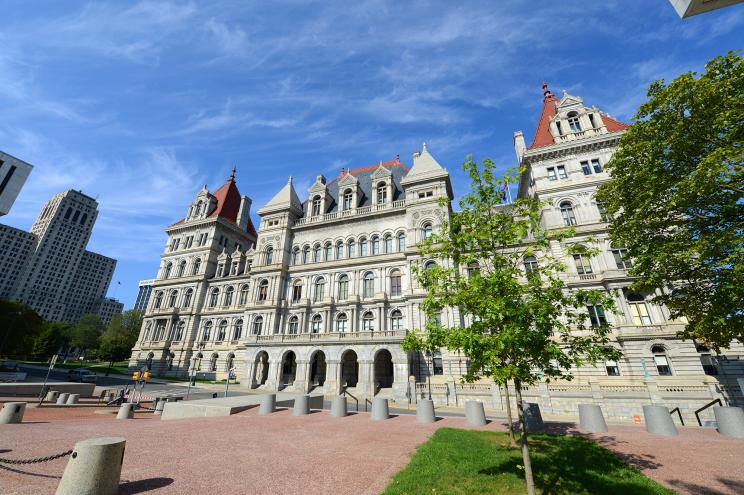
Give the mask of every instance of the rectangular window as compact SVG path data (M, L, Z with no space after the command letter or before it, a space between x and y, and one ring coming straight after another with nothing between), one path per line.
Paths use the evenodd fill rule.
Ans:
M442 356L440 352L434 352L432 357L433 373L435 375L443 375L443 363Z
M292 300L293 302L297 302L301 299L302 295L302 285L295 285L294 287L293 285Z
M588 161L581 161L580 164L584 175L591 175L591 169Z
M402 288L401 277L400 275L395 275L391 277L391 296L401 296L402 292Z
M593 273L590 261L588 258L581 254L574 254L573 256L577 272L580 275L592 274Z
M560 179L566 179L567 177L565 166L561 165L557 166L558 176Z
M554 167L548 167L547 170L547 176L548 180L553 181L557 180L556 172Z
M613 249L612 252L615 262L617 268L626 270L632 268L632 262L628 256L626 249Z
M603 306L599 305L591 305L587 307L592 327L597 327L606 325L607 321Z
M652 321L648 312L648 308L645 302L629 302L631 314L632 319L634 324L639 326L643 326L652 324Z
M718 370L710 354L700 354L700 360L705 374L708 375L714 376L718 375Z
M600 164L599 159L592 159L591 162L594 173L600 173L602 172L602 168Z
M620 371L617 362L612 360L607 360L609 361L605 361L605 365L607 374L609 376L620 376Z

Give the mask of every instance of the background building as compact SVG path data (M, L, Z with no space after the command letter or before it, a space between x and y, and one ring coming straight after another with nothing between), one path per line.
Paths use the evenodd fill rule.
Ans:
M113 298L103 298L95 304L87 314L95 314L99 316L104 326L108 326L111 320L117 315L122 313L124 304Z
M29 232L0 225L0 266L6 268L0 276L0 296L30 305L44 319L52 321L77 321L83 314L92 313L97 314L106 295L117 260L85 250L98 214L96 200L78 191L70 190L56 195L45 204ZM110 314L114 307L106 302L106 313Z
M0 151L0 216L8 214L20 191L28 177L33 167L29 164L18 159L6 153Z
M153 285L156 279L147 279L139 282L138 287L138 292L133 309L140 311L144 314L147 308L151 295Z

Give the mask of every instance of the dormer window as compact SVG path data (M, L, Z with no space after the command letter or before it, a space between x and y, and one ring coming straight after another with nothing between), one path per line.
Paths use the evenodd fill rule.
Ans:
M343 198L343 210L349 210L352 208L353 198L353 193L351 189L348 189L344 191Z
M581 132L582 128L580 122L579 117L577 112L569 112L567 116L568 118L568 123L570 128L572 132Z
M377 204L380 205L386 204L387 200L387 186L384 182L380 182L377 187Z
M597 127L595 119L594 114L590 113L588 116L592 128L596 128Z
M559 135L563 135L563 133L561 123L562 122L558 121L556 123L556 127Z
M321 213L321 200L320 196L317 196L313 198L312 203L312 216L315 217L320 215Z

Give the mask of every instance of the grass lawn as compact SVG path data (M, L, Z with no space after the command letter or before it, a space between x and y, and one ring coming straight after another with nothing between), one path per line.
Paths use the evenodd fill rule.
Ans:
M425 443L418 448L408 466L398 473L383 493L387 495L402 494L522 495L526 493L526 485L523 479L522 456L518 449L509 447L507 433L441 428ZM674 494L622 461L611 452L588 439L572 436L535 435L530 437L533 470L537 492L543 495L633 495Z

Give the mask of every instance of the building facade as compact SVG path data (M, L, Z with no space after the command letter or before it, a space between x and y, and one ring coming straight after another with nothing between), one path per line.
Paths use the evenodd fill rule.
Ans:
M133 309L140 311L144 314L148 306L151 297L152 289L155 279L149 279L145 280L141 280L138 285L138 291L134 305Z
M452 191L449 174L424 147L414 155L410 169L398 159L346 171L328 182L322 175L300 197L291 180L259 211L260 227L257 232L239 216L243 209L233 177L213 195L203 187L190 206L185 219L167 229L168 241L139 338L129 363L133 366L147 365L158 374L184 375L193 370L220 379L233 367L242 384L252 388L332 395L345 391L360 399L380 395L400 401L414 401L428 390L425 380L430 376L436 402L457 404L474 397L499 410L505 407L503 390L486 380L471 385L459 382L469 363L466 357L445 350L426 356L403 352L400 344L407 331L423 327L425 317L420 305L425 295L413 272L431 262L421 257L416 246L451 216ZM532 143L528 148L521 132L515 133L514 144L523 171L518 194L547 201L542 220L546 228L576 226L575 242L593 243L602 251L598 257L568 259L567 286L616 290L621 315L608 314L600 307L586 308L592 323L610 322L615 329L614 342L624 353L623 360L576 369L576 380L563 384L543 383L525 388L524 395L548 413L575 413L576 401L601 401L611 416L627 418L644 403L677 403L686 415L714 397L739 402L742 396L729 379L742 374L740 345L728 356L715 356L709 350L675 337L683 322L670 321L668 310L649 303L647 295L629 293L628 259L623 248L609 244L606 218L593 196L598 185L609 178L603 168L627 126L570 94L558 99L544 85L544 105ZM460 324L464 315L450 307L437 316L446 325ZM563 258L564 246L554 245L552 253Z
M33 167L33 166L4 152L0 151L0 216L7 215L15 201L27 179Z
M27 304L46 320L75 322L84 314L97 314L108 289L117 260L85 250L98 214L96 200L77 191L70 190L56 195L45 204L29 232L0 225L0 266L9 267L0 277L0 297L6 298Z

